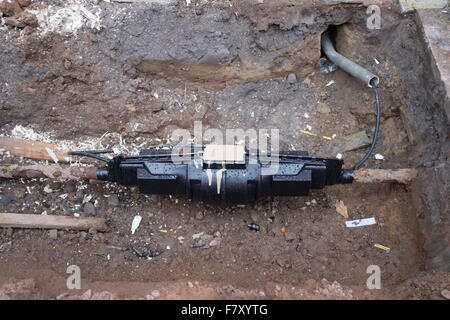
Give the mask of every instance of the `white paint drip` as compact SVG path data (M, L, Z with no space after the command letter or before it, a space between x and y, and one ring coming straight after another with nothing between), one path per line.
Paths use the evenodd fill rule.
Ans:
M223 168L221 169L216 172L217 188L217 194L220 194L221 188L221 184L223 173L227 169Z

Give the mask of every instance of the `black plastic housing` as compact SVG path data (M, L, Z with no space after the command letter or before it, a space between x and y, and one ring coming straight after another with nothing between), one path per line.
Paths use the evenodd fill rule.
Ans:
M98 179L116 182L128 186L137 185L142 193L149 194L183 195L191 199L210 203L233 204L244 204L268 196L306 196L311 189L321 189L328 185L353 182L352 175L342 173L343 160L333 159L310 157L307 152L299 151L280 152L278 170L275 174L267 175L262 175L262 169L269 166L260 162L259 157L254 157L255 161L250 161L249 153L245 153L245 161L240 163L206 163L193 157L194 153L190 162L183 164L173 163L171 155L171 150L154 148L141 151L139 155L131 157L118 156L112 159L108 166L98 169L97 173Z

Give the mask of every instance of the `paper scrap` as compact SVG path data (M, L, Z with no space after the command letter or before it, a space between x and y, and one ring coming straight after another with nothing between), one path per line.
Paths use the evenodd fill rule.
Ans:
M142 217L138 215L136 216L135 216L132 222L131 231L132 234L134 235L135 232L139 226L142 219Z
M363 219L348 221L346 221L346 226L350 228L351 227L358 227L371 225L376 224L376 221L374 217L371 218Z
M340 200L335 204L336 210L337 212L345 218L348 219L349 217L348 212L348 208L347 208L342 200Z

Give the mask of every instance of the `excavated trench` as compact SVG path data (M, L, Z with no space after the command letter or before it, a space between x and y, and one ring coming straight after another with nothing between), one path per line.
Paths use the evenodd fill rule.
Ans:
M321 34L330 27L337 51L379 76L382 105L381 132L374 154L382 155L384 160L369 159L364 168L420 168L420 175L410 186L391 183L336 186L313 192L305 198L268 198L246 206L217 207L174 197L140 195L137 190L109 184L90 184L84 181L63 183L44 179L0 180L0 212L35 213L107 217L111 230L106 233L60 231L55 239L42 230L3 229L0 233L0 286L12 279L35 278L37 288L26 297L55 297L65 291L66 265L80 265L86 285L83 290L68 293L79 294L91 287L112 292L119 296L144 296L147 288L159 288L163 298L202 297L202 290L189 293L179 287L192 280L198 288L205 286L206 297L262 297L276 298L333 297L359 298L396 297L435 297L449 285L450 264L448 180L449 121L444 111L445 91L440 80L433 77L433 64L414 14L400 15L395 6L383 5L383 24L381 30L366 29L366 8L351 1L323 1L324 5L301 1L234 1L198 2L188 7L184 1L164 3L93 3L69 0L65 10L53 0L43 7L33 1L27 9L37 16L38 25L11 27L11 23L0 27L0 131L3 135L50 141L72 148L109 148L130 153L146 147L168 142L174 129L183 128L193 133L195 120L201 122L203 129L280 129L281 150L308 150L312 155L334 157L341 152L348 168L362 158L373 135L376 116L373 91L341 70L320 73ZM336 212L335 203L343 200L351 219L376 217L376 226L346 229L343 217ZM379 265L382 271L383 290L366 291L367 266ZM136 256L130 246L143 250L164 250L150 261ZM37 162L1 153L1 164ZM364 130L363 139L349 148L343 138ZM195 235L203 232L215 244L195 247ZM140 229L132 236L129 230L136 213L143 217ZM339 294L324 293L326 282L338 281ZM76 16L80 3L96 17ZM247 225L252 222L260 225L260 232L249 231ZM374 247L374 243L389 247L390 252ZM96 253L110 254L111 260L102 259Z

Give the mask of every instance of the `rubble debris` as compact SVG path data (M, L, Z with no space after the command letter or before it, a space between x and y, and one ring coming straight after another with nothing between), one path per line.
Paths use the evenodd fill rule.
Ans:
M1 1L0 4L0 11L5 17L9 17L14 16L23 12L23 10L18 1L14 0L10 0L8 1Z
M201 247L206 249L210 247L210 244L214 238L212 235L204 234L202 234L202 235L198 237L196 241L193 243L191 247L194 248L201 248Z
M319 63L319 72L322 74L328 74L337 70L337 65L332 62L325 56L324 56L320 58Z
M50 32L55 32L61 34L74 34L79 30L85 26L92 29L99 30L101 29L101 21L100 17L101 9L99 8L94 11L91 11L86 8L80 0L67 0L65 7L53 6L42 6L41 8L34 10L28 10L32 13L36 15L43 34Z
M340 200L335 204L336 210L341 216L342 216L347 219L349 218L348 212L348 208L347 207L342 200Z
M148 259L149 260L162 254L164 251L163 249L151 250L150 250L145 247L140 248L136 248L133 246L131 246L131 248L135 255L139 257Z
M352 227L356 227L367 226L376 224L376 221L374 217L371 218L361 219L356 220L348 221L345 222L347 227L351 228Z
M39 25L38 20L36 16L30 12L26 11L24 11L14 16L8 17L7 16L4 20L5 24L14 27L20 28L24 28L27 26L34 28L38 27Z

